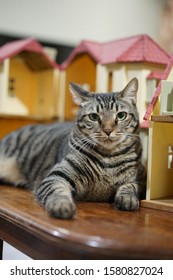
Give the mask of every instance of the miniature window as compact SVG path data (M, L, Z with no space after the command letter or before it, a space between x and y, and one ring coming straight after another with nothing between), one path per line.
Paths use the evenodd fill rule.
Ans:
M3 64L0 64L0 73L3 72Z
M167 112L172 112L173 110L173 90L168 94L167 101Z
M164 81L163 79L161 89L160 110L160 114L163 115L173 115L173 83L169 81Z
M108 92L112 92L112 81L113 73L111 72L109 72L108 77Z
M168 169L172 169L173 167L173 146L169 145L171 146L168 146Z
M15 79L14 78L10 78L9 81L8 95L11 97L15 97Z

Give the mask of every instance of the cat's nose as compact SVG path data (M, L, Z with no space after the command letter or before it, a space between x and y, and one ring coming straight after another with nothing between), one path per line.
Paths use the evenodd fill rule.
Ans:
M112 130L113 129L105 129L103 130L107 135L108 136L111 134Z

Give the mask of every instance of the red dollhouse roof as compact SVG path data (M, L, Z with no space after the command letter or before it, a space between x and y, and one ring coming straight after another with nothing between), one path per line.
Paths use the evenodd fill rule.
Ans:
M70 55L67 59L61 66L62 69L65 69L72 61L77 55L84 53L88 53L96 62L96 63L107 64L118 62L150 62L150 63L166 65L170 57L162 48L147 35L140 35L117 40L110 42L104 43L100 43L89 41L83 41L72 51Z
M151 72L150 73L147 77L148 80L153 79L155 79L160 80L163 74L163 72L153 71Z
M31 38L20 40L19 40L8 43L1 47L0 48L0 63L4 61L6 58L10 58L19 54L21 54L26 61L34 70L50 68L59 68L58 64L52 60L51 59L44 50L42 46L35 40Z
M160 81L152 99L144 116L144 120L148 120L149 119L152 112L155 104L159 95L160 95L161 89L161 84L162 80L166 80L168 76L173 65L173 57L172 55L168 63L166 68L161 77Z

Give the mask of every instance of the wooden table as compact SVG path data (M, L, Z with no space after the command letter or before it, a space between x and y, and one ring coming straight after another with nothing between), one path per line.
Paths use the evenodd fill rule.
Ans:
M143 208L142 206L138 211L130 212L120 211L114 208L113 204L103 203L77 203L77 216L72 220L60 220L49 217L43 208L37 204L32 193L22 189L17 189L10 186L0 186L0 248L3 240L7 242L32 258L37 259L173 259L173 213L166 212L158 210Z

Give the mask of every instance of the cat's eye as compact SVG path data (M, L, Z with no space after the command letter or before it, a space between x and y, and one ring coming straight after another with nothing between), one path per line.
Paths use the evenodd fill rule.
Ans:
M126 119L127 115L127 113L123 111L121 112L119 112L116 117L116 118L118 121L122 121Z
M98 114L94 113L90 113L89 116L90 120L94 121L98 121L100 119Z

